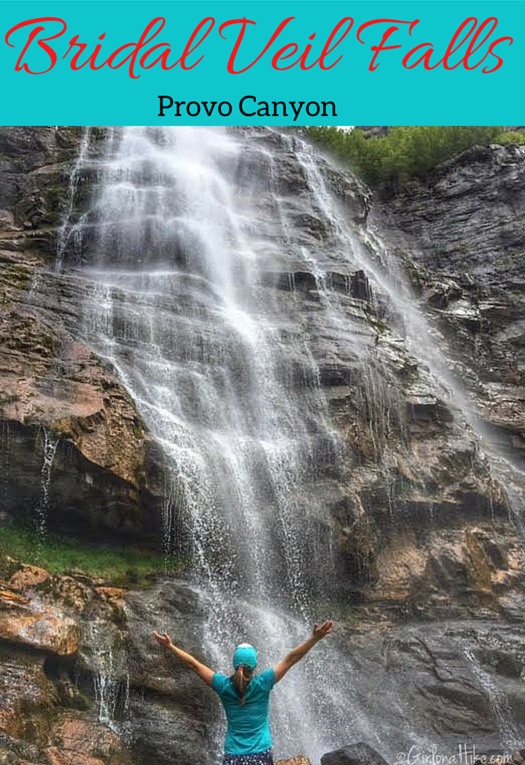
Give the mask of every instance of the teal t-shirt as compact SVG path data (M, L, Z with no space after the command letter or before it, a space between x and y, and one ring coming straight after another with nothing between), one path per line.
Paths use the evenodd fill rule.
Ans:
M224 707L228 723L225 745L225 753L234 755L259 753L271 748L272 743L269 725L269 699L270 693L275 683L275 673L273 668L264 671L258 675L254 675L250 681L244 699L244 704L240 704L240 698L230 678L219 673L214 674L212 680L212 686L219 696Z

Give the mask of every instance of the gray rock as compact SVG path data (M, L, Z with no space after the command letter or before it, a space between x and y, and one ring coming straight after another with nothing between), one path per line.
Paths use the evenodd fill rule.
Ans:
M362 742L356 743L325 754L321 758L321 765L387 765L386 761L377 751L367 744Z
M403 259L435 323L442 329L450 355L456 359L456 375L466 386L477 403L479 413L495 442L508 459L523 467L525 451L525 408L524 404L525 344L525 313L523 261L525 250L525 146L516 145L475 147L444 163L433 171L425 182L413 181L383 209L381 215L391 220L392 227L387 237L397 248L397 256Z
M314 602L328 603L338 610L341 648L347 658L353 704L367 722L371 743L388 742L388 756L422 736L453 748L459 737L477 739L480 749L491 750L523 729L523 547L509 511L509 501L478 438L458 407L406 345L404 315L383 290L372 290L358 251L342 241L310 193L306 169L294 158L294 136L259 128L239 128L247 147L235 171L239 195L254 196L253 244L263 272L261 295L283 350L278 374L300 397L305 438L312 438L311 468L295 499L304 528L314 529L315 550L305 545L305 559L329 561L330 566L316 566L308 584ZM79 307L90 285L78 266L96 256L89 248L66 247L63 274L50 270L80 132L73 128L9 128L0 130L0 275L2 290L2 382L0 400L3 519L13 519L35 507L41 495L44 431L60 435L47 496L50 526L110 535L119 543L128 536L158 542L163 479L161 450L151 441L118 376L90 348ZM389 204L391 256L403 262L458 374L478 403L481 417L514 460L524 453L524 352L523 201L524 147L487 147L469 151L436 169L425 184L415 182ZM170 630L188 650L200 655L205 616L190 584L165 580L128 595L124 611L109 606L82 617L100 629L99 644L112 648L117 683L131 685L128 724L136 764L210 762L220 710L216 699L186 669L164 657L151 638L151 629ZM369 191L349 174L319 158L318 169L339 200L344 217L357 232L375 215ZM326 277L326 294L319 291L319 272L293 254L287 239L273 236L276 215L283 212L296 228L297 248L308 246ZM167 325L185 319L193 301L189 281L157 305ZM84 633L75 665L90 694L97 668L97 654ZM309 403L320 384L337 439L318 437L319 426ZM196 342L170 348L175 362L199 364L199 349L209 351L209 339L204 329ZM71 220L87 212L97 169L84 168ZM2 693L16 705L24 666L19 662L2 673ZM68 697L39 670L38 681L59 709ZM129 321L124 298L115 298L113 320L120 329ZM241 356L231 383L241 391L247 383ZM378 761L374 752L360 750L351 754L360 765ZM126 352L132 356L138 349L131 331ZM184 265L185 253L173 243L178 265ZM190 385L184 405L196 409ZM149 255L155 263L166 255L161 249ZM174 532L185 545L183 522Z
M213 761L212 745L214 728L220 716L219 703L214 693L180 662L166 653L152 637L153 630L170 633L187 650L200 658L203 644L202 628L205 615L195 590L188 583L165 580L145 590L131 593L126 600L126 624L127 668L132 691L129 724L133 732L133 752L137 762L146 765L154 761L162 765L170 765L175 762L181 765L192 765L196 760L204 763Z

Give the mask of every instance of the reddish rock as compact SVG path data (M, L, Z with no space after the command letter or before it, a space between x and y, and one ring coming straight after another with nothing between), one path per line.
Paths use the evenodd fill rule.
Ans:
M103 761L99 759L75 750L67 750L56 747L50 747L44 750L50 765L77 765L107 765Z
M96 592L102 596L109 599L113 599L115 598L120 599L124 598L126 594L126 590L123 588L108 586L100 586L95 588Z
M4 472L9 502L3 510L13 516L23 508L38 507L43 497L42 463L47 459L51 478L46 495L46 524L50 528L76 525L81 519L94 529L108 529L144 539L144 535L155 537L155 528L151 516L162 494L162 478L158 447L148 438L140 415L125 388L103 361L76 335L78 308L83 299L82 288L65 277L47 275L41 270L44 264L33 255L0 249L0 291L2 298L0 309L0 420L3 435L0 441L0 455L9 454L9 468Z
M33 765L42 761L38 747L26 741L9 736L4 733L0 733L0 765Z
M30 600L13 591L3 590L0 594L0 638L6 640L41 650L50 651L59 655L67 655L75 653L78 648L78 629L76 621L65 615L61 609L34 599Z
M135 408L126 392L104 367L90 349L70 336L60 325L53 326L36 317L33 310L15 302L15 306L0 313L0 363L2 370L2 394L0 398L0 419L27 424L32 423L49 427L56 435L73 443L89 461L111 472L135 486L144 456L143 438ZM6 297L16 298L22 279L20 262L4 267L5 284L10 283L11 289L7 288ZM62 371L60 379L52 379L58 355ZM29 267L24 277L30 284L33 271Z
M29 603L28 599L13 591L8 589L0 589L0 610L13 608L25 606Z
M78 581L75 577L65 575L61 575L53 578L50 596L54 603L61 604L64 610L70 612L82 612L87 604L93 597L93 589L83 582Z
M9 581L9 586L16 590L23 590L31 588L36 588L50 580L50 573L44 569L36 566L28 565L23 565L21 569L14 574Z
M122 588L114 587L99 586L94 589L102 599L119 608L123 607L125 602L126 590Z
M52 728L49 737L49 746L45 751L52 764L61 765L97 765L101 763L105 765L121 765L127 761L127 756L119 736L105 725L81 712L67 711L60 714ZM61 759L63 753L67 753L68 759Z
M56 689L45 673L43 667L44 657L31 655L27 652L10 647L7 657L0 654L0 733L19 739L32 739L46 737L49 717L57 703Z

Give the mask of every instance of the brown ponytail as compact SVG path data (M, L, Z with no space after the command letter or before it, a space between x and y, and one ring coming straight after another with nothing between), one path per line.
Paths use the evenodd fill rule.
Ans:
M232 681L236 691L240 698L240 704L245 704L245 696L248 686L253 674L253 670L245 665L240 665L237 669L232 677Z

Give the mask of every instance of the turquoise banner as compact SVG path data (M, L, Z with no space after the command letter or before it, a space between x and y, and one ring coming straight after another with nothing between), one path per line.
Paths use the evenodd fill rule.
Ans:
M0 68L3 86L2 124L166 124L280 124L413 124L516 125L525 123L525 0L413 0L398 2L315 0L205 2L201 1L101 0L51 1L8 0L1 3Z

